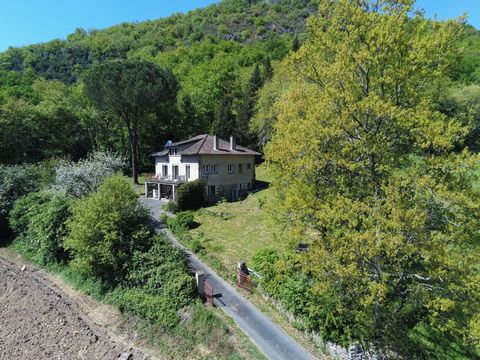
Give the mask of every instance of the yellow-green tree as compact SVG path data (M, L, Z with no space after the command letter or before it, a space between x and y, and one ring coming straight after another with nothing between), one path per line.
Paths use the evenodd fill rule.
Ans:
M395 351L396 355L412 354L411 334L422 325L436 331L468 335L468 322L478 311L478 252L480 229L478 195L472 187L472 169L478 165L478 157L467 152L453 153L453 146L466 133L461 124L435 111L425 86L440 79L449 69L458 50L455 44L461 28L458 21L430 22L413 9L413 0L340 0L323 2L317 15L308 21L309 39L297 52L291 54L287 65L290 84L274 106L277 119L271 142L266 146L266 156L273 179L274 195L271 211L277 221L287 232L292 248L300 242L310 244L307 252L293 255L283 267L298 266L309 284L302 313L310 326L322 332L326 338L344 343L358 342L367 347Z

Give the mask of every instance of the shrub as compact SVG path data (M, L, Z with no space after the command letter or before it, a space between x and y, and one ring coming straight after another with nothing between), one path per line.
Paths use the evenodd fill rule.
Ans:
M156 236L153 245L148 252L136 251L133 256L133 260L127 276L121 287L113 293L114 301L122 310L126 310L149 320L167 327L175 326L179 319L177 314L178 310L192 303L195 293L195 280L189 273L188 261L185 255L181 250L174 247L164 237Z
M178 206L176 202L175 201L171 201L163 205L165 211L172 213L174 213L178 212Z
M60 162L56 169L55 185L55 189L65 192L68 195L79 198L85 196L99 187L106 178L113 175L125 166L125 162L123 158L115 154L107 152L97 152L90 154L88 158L77 162L65 161Z
M197 180L190 182L184 184L179 187L176 196L176 203L179 211L194 210L201 208L204 204L205 198L205 188L206 184L203 179L197 179Z
M191 242L191 249L194 253L198 253L202 251L204 248L200 240L198 239L193 239Z
M178 213L176 217L167 219L167 226L175 235L179 236L185 233L189 229L193 226L194 222L194 212L190 211L186 211Z
M8 214L13 207L16 200L19 198L32 191L36 191L39 187L37 174L35 165L18 165L8 166L0 165L0 241L3 238L8 236L10 231L7 218Z
M252 259L252 264L255 271L259 272L262 276L266 277L273 271L273 267L275 263L279 260L279 256L277 250L270 248L265 248L256 252Z
M17 201L14 207L10 213L10 225L17 235L17 242L21 242L21 246L16 248L23 250L24 255L42 264L46 264L58 262L63 262L68 260L68 255L63 244L63 239L66 233L65 223L70 215L70 210L71 200L63 195L44 191L31 193Z
M148 226L149 222L149 212L139 202L137 196L129 183L122 176L114 176L105 180L98 190L73 205L72 210L72 215L67 224L69 232L65 242L66 247L72 251L73 259L71 263L72 267L83 274L100 278L112 285L122 280L131 264L133 253L137 250L146 250L150 244L151 232Z

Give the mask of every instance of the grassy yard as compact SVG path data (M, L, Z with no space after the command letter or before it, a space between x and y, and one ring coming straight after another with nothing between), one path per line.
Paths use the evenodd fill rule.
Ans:
M260 249L269 246L276 246L271 229L266 225L266 213L261 207L262 200L269 195L269 189L264 189L248 196L245 200L231 203L225 202L198 211L195 216L195 221L200 225L191 231L190 235L199 242L204 249L201 254L221 272L223 276L230 277L235 273L237 261L244 261L251 265L252 256ZM263 168L259 167L257 171L257 180L268 182L268 178Z
M202 250L197 252L197 256L213 268L225 279L231 283L235 283L237 261L245 261L251 267L251 259L258 250L268 246L278 248L281 244L275 241L272 229L267 224L267 215L261 205L270 195L270 189L266 188L248 196L245 200L229 203L221 203L196 211L194 220L199 225L190 231L191 240L179 239L185 246L193 250L193 243L201 245ZM260 293L256 292L252 294L244 294L247 298L291 336L319 359L331 359L324 354L324 348L310 340L310 336L297 329L288 319L283 312L276 308L272 302L266 300ZM264 168L261 166L256 168L256 179L265 184L271 182Z

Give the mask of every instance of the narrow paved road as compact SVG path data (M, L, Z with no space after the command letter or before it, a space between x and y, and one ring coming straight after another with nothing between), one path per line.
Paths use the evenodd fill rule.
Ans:
M184 250L189 257L190 265L193 270L202 270L207 276L207 280L214 288L216 305L221 308L234 319L237 324L252 340L269 359L276 360L286 359L291 360L313 359L314 357L310 354L282 330L270 319L261 312L238 292L221 278L208 266L203 263L191 252L182 245L172 236L170 232L160 226L157 230L160 233L164 233L171 242L176 246ZM161 211L159 201L141 198L142 202L151 210L153 216L157 219Z

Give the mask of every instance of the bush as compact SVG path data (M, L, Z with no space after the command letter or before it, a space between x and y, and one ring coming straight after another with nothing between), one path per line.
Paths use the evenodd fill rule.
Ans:
M66 247L72 251L73 258L71 265L74 269L87 276L99 277L109 284L113 285L124 279L125 275L131 264L133 253L138 250L142 251L148 249L152 233L149 227L149 211L142 207L131 185L122 176L114 176L105 180L98 190L73 205L72 210L72 215L67 223L69 233L65 241Z
M175 201L171 201L163 205L165 211L172 213L177 213L178 211L178 207L176 202Z
M200 208L204 205L205 199L205 188L206 184L203 179L197 179L197 180L183 184L178 189L176 196L177 211L195 210Z
M183 234L193 226L194 222L194 212L190 211L186 211L178 213L176 217L167 219L167 226L175 235L179 236Z
M0 243L2 238L6 238L10 235L10 231L7 218L8 214L13 207L16 200L29 192L38 190L38 174L37 174L35 165L20 165L8 166L0 165Z
M181 250L174 247L163 237L155 236L154 244L148 252L135 251L132 263L127 276L121 287L113 292L113 300L122 310L126 310L166 327L171 327L177 324L179 319L177 311L193 302L195 291L195 280L189 273L188 261L185 255Z
M204 248L200 240L198 239L193 239L191 242L191 249L194 253L198 253L202 251Z
M98 188L105 178L113 175L125 166L125 160L116 154L105 152L97 152L89 155L87 159L81 160L77 162L63 161L56 167L55 189L65 192L68 195L79 198L85 196Z
M63 244L63 239L66 233L65 223L70 215L70 210L71 200L63 195L44 191L42 192L33 192L24 197L19 199L10 213L10 225L17 235L17 242L21 243L17 248L23 252L29 258L42 264L46 264L58 262L64 262L68 260L68 255Z

